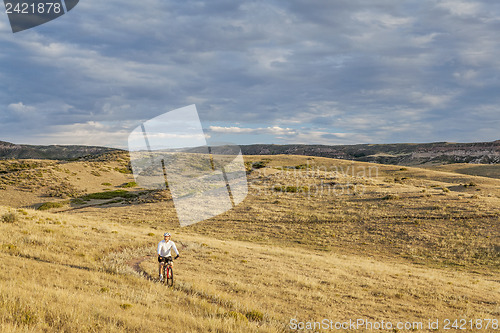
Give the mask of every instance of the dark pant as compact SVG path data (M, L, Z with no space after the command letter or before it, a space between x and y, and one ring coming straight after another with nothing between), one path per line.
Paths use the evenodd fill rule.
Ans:
M173 260L171 256L165 257L158 256L158 262L160 263L164 262L162 263L168 263L173 261Z

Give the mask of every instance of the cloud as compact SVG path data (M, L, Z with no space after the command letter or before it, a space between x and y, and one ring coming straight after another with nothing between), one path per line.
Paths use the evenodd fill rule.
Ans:
M500 20L500 4L490 1L418 1L368 0L327 2L319 0L294 0L279 2L213 0L199 1L147 0L136 2L86 0L66 15L45 25L13 35L4 21L0 21L0 124L1 140L31 142L86 143L100 137L101 144L123 146L126 131L134 128L144 121L176 108L196 103L204 125L217 135L233 135L244 143L262 140L273 142L381 142L466 140L498 140L496 124L500 116L490 112L500 103L500 59L497 33ZM72 135L72 129L83 135Z
M108 123L91 121L83 123L77 123L65 125L54 125L46 127L47 131L43 133L39 133L35 136L37 144L52 144L55 142L71 145L111 146L124 149L127 149L127 138L130 132L129 128L125 126L122 122Z
M233 127L210 126L209 129L210 132L229 134L249 134L258 135L262 134L283 135L294 135L298 132L296 130L289 128L282 128L278 126L269 127L265 128L242 128L233 126Z
M474 16L478 14L480 10L480 3L476 2L466 1L448 0L439 1L436 6L439 8L442 8L448 11L452 15L461 17L466 16Z
M252 135L256 136L271 135L277 139L279 143L286 144L290 143L301 144L340 144L348 142L360 143L367 142L368 138L367 136L350 133L334 133L327 131L323 131L310 128L301 128L297 129L289 128L282 128L278 126L263 128L255 128L229 127L211 126L209 129L209 133L231 135Z
M19 103L12 103L7 106L7 109L17 114L27 114L31 113L35 111L35 108L31 106L24 105L22 102L17 102Z

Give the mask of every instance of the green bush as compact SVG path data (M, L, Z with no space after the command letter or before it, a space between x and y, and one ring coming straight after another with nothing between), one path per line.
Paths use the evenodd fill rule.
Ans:
M101 185L106 186L112 186L112 184L108 182L103 182L105 183L101 183Z
M21 214L26 216L27 214L28 216L28 212L22 209L18 209L18 212L21 213Z
M309 191L309 188L306 186L275 186L274 189L277 192L297 193L301 192L305 192Z
M256 162L252 163L252 168L254 169L258 169L266 167L266 166L268 163L268 161L258 161L260 162Z
M134 181L121 185L123 186L120 187L125 188L130 188L138 186L136 185L138 184Z
M254 310L249 312L248 312L244 315L249 319L247 320L254 321L262 321L263 319L263 315L261 312Z
M110 191L94 193L88 194L84 196L81 197L81 199L86 200L90 200L95 199L99 200L108 199L112 199L117 197L128 198L132 198L137 197L137 195L133 193L123 190L117 190L113 191Z
M246 321L248 320L246 316L245 317L242 313L235 311L230 311L226 313L225 316L226 317L232 318L236 320Z
M47 202L38 207L37 209L42 211L44 210L48 210L54 208L60 208L64 206L70 202L67 201L63 201L59 202Z
M2 216L2 221L6 223L15 223L17 220L18 219L16 214L11 212L12 213L7 213Z
M114 170L124 174L131 174L132 172L131 170L127 168L123 168L115 167Z

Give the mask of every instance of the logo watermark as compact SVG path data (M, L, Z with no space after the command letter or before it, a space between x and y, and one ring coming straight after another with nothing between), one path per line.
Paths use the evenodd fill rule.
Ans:
M370 331L417 331L421 330L432 331L442 329L446 331L451 330L461 330L465 331L478 330L499 330L499 320L495 318L476 318L472 319L468 318L438 319L429 319L426 321L401 321L379 320L363 319L359 318L340 321L331 320L326 318L319 321L302 321L292 318L288 324L289 329L293 331L300 330L329 331L353 331L357 330Z
M138 185L147 189L169 189L172 196L175 207L181 226L187 226L210 218L228 211L243 201L248 194L246 172L242 154L239 146L229 145L208 146L195 105L185 107L168 112L143 123L134 130L129 136L128 144L133 174Z
M312 165L308 160L306 164L297 166L285 166L260 168L252 170L255 176L250 182L254 187L259 195L264 193L274 195L290 194L301 195L310 198L314 197L351 195L353 196L366 194L366 185L370 178L376 178L380 175L378 166L350 165L332 165L328 167L324 166Z
M4 0L5 12L8 16L12 31L14 33L29 29L51 21L63 15L73 9L78 4L79 0L51 0L47 1L25 0Z

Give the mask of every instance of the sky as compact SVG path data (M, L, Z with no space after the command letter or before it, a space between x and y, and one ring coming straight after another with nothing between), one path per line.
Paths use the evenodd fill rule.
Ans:
M451 141L456 143L500 140L500 3L496 0L471 1L453 0L328 0L239 1L235 0L185 1L161 0L82 0L72 11L55 20L34 28L13 34L6 13L0 13L0 140L28 144L79 144L126 148L128 135L142 123L174 109L196 104L206 137L214 141L242 144L263 143L286 144L341 144Z

